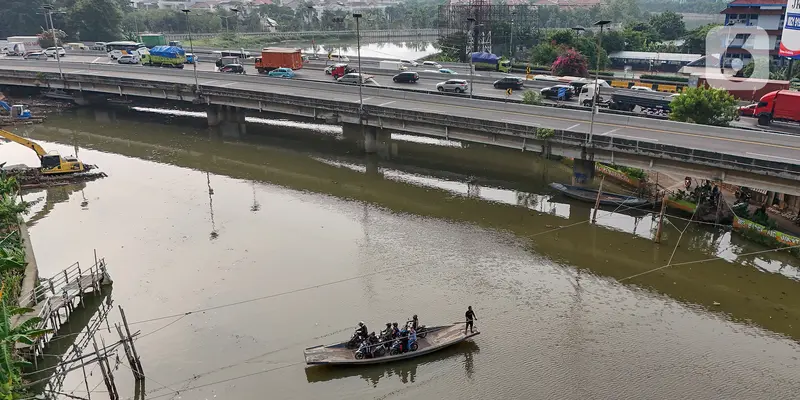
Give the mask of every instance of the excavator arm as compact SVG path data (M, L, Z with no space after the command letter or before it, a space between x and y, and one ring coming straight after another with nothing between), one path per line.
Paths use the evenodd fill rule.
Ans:
M37 155L40 159L47 155L44 149L38 144L25 138L4 130L0 129L0 136L10 141L18 143L35 151Z

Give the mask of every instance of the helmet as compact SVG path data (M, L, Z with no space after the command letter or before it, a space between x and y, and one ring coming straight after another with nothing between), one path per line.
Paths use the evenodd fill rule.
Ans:
M386 323L387 328L388 327L391 327L391 323Z
M362 326L364 326L364 322L362 321L361 321L357 324L361 327Z
M413 319L418 319L418 317L415 313L415 315L413 315Z
M392 325L395 327L399 326L398 325L397 321L396 323L395 321Z

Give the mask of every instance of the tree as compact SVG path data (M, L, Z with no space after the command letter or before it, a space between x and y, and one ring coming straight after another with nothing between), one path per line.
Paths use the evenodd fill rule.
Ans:
M562 50L562 52L552 65L551 73L555 76L569 76L588 77L588 67L586 57L579 53L572 48Z
M649 23L652 28L658 35L660 40L673 40L677 39L685 34L685 25L683 20L683 16L672 11L667 11L650 17Z
M551 43L544 43L536 46L532 49L531 56L530 60L533 65L550 65L555 62L559 55L559 48Z
M688 32L684 36L685 42L683 45L684 50L689 53L698 54L705 54L706 50L706 36L708 35L709 31L721 25L715 24L709 24L697 28Z
M4 0L0 2L0 37L5 38L9 36L20 35L33 35L39 33L44 26L44 16L38 14L44 2L41 0Z
M699 124L719 126L727 126L729 122L733 120L737 113L737 103L734 97L727 91L723 89L716 89L703 86L695 88L687 88L680 96L676 96L672 101L670 105L671 110L670 119L683 122L691 122Z
M55 42L53 38L53 30L43 30L39 35L38 44L39 42L40 47L45 48L52 47L56 46ZM64 40L67 36L65 32L61 30L55 29L55 36L57 40L59 46L63 45Z
M74 6L68 10L67 17L69 24L73 31L73 36L84 41L96 40L101 41L108 41L117 40L122 34L121 28L122 14L117 2L113 0L77 0Z

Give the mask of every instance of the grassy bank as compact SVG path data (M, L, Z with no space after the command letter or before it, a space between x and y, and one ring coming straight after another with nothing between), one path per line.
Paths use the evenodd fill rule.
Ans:
M29 205L18 198L18 186L15 179L2 176L0 180L0 283L0 342L0 399L7 400L23 398L26 394L21 386L23 382L21 372L28 364L15 353L16 343L30 344L38 336L45 333L32 328L39 322L39 318L33 318L22 323L15 327L11 325L12 318L30 311L31 310L17 307L19 297L27 263L21 233L19 229L20 215L28 211Z

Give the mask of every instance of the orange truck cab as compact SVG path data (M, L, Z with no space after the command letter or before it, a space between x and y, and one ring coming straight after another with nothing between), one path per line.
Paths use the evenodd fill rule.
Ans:
M271 47L269 48L263 48L260 57L256 57L255 62L255 67L259 73L268 73L268 72L278 68L289 68L293 70L301 69L303 65L303 61L301 53L301 49L295 48L287 48Z
M768 125L773 121L800 122L800 92L785 90L778 90L763 95L755 108L754 115L758 120L758 125Z

